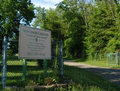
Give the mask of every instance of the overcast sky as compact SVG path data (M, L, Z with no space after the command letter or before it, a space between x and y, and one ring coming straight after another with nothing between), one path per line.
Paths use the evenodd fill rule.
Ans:
M54 5L64 0L31 0L31 1L34 5L38 7L38 6L45 7L45 9L49 9L51 6L51 8L55 8L56 6Z

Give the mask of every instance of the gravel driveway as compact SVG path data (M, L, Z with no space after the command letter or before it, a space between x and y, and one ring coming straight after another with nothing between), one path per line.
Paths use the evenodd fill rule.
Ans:
M106 79L120 87L120 70L111 68L103 67L93 66L81 63L71 61L65 60L64 59L64 64L67 65L71 66L75 66L79 68L82 68L86 70L101 76Z

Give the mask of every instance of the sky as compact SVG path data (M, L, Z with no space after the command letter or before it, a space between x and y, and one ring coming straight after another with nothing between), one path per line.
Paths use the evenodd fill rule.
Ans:
M49 9L51 6L51 8L55 8L56 6L54 5L64 0L31 0L31 2L36 6L34 7L39 7L39 6L43 8L44 7L46 8L44 9ZM32 25L35 19L34 18L30 24L31 25Z
M31 1L36 7L41 6L41 7L45 7L45 9L49 9L51 6L51 8L55 8L56 6L54 5L64 0L31 0Z

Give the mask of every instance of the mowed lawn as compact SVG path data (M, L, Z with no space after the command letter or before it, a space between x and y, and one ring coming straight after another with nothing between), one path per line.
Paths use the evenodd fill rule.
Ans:
M67 77L71 78L73 80L74 84L72 91L120 91L120 87L117 86L107 80L100 76L94 74L90 72L83 69L71 66L68 66L64 65L64 75Z

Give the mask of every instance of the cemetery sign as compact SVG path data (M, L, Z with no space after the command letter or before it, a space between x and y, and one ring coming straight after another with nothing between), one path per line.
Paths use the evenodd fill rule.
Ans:
M51 31L45 30L34 28L29 27L20 25L19 38L19 59L51 59Z

